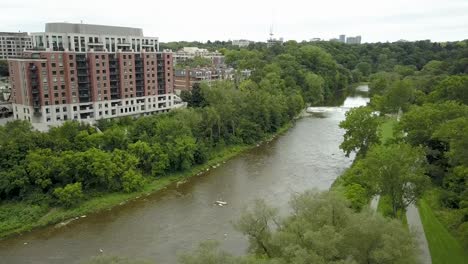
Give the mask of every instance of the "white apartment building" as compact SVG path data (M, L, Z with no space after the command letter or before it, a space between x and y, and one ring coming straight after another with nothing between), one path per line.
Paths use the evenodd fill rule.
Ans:
M84 24L62 23L46 23L45 32L37 33L31 33L33 47L40 49L45 49L53 51L65 51L86 52L91 50L100 51L116 52L120 50L123 51L132 51L139 52L144 51L151 52L155 52L159 50L159 41L157 37L145 37L141 28L124 27L100 25Z
M16 58L22 56L24 50L32 48L32 44L31 37L26 33L4 32L0 32L0 59Z

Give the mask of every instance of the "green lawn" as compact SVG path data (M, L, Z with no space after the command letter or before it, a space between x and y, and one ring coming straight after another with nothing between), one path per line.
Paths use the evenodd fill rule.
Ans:
M428 240L429 247L433 264L457 264L468 263L468 253L464 252L463 248L459 243L449 232L436 217L427 202L423 199L420 199L418 207L427 240Z
M397 120L394 118L386 118L384 122L381 124L380 129L381 136L380 136L382 143L384 143L388 140L393 138L394 137L393 133L393 129L396 124L397 124Z

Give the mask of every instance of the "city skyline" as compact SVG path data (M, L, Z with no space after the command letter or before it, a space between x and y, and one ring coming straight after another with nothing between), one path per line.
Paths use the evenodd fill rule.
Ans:
M273 24L274 37L282 37L286 40L309 40L316 37L327 40L342 34L349 36L362 35L362 42L377 42L396 41L403 39L411 41L429 39L433 41L453 41L468 38L468 1L454 0L442 3L434 0L424 1L420 0L409 2L400 0L375 2L366 0L359 0L351 3L333 0L327 2L291 0L287 5L279 1L252 1L241 0L220 5L218 1L210 0L202 0L195 2L181 1L176 5L165 2L142 1L139 5L121 5L116 2L83 0L79 3L70 3L65 7L59 0L50 0L41 2L26 0L20 3L4 3L1 8L5 11L0 20L0 31L21 32L41 32L46 22L61 22L114 25L143 28L145 35L159 37L161 42L179 41L183 40L194 41L245 39L256 41L267 41L270 28ZM102 12L102 10L111 10L114 12Z

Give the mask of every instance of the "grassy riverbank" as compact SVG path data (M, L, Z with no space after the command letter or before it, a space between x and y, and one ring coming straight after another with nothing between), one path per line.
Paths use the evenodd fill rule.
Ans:
M100 193L92 194L84 201L77 206L69 209L61 207L51 207L47 205L33 204L26 202L11 202L0 204L0 238L16 235L36 228L59 223L63 225L77 219L81 216L94 213L117 206L121 205L133 199L143 196L151 194L166 188L171 184L182 183L191 177L207 170L244 152L257 146L257 144L251 145L241 145L229 146L217 152L209 161L204 164L195 166L188 170L182 172L174 173L168 175L157 179L149 180L141 191L129 193L118 192L112 193ZM275 134L269 135L262 141L259 144L269 141L277 136L286 132L294 125L290 122L278 130Z
M428 203L425 199L421 199L418 204L418 207L425 233L428 243L433 264L446 264L444 263L458 264L467 263L468 259L468 254L463 249L459 242L452 235L443 224L439 221Z

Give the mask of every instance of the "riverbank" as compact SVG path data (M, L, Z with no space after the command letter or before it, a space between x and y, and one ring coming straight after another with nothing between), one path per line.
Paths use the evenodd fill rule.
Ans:
M286 132L295 124L293 120L282 127L276 132L267 136L262 140L256 143L249 145L241 145L229 146L214 154L211 159L204 164L195 166L188 170L170 174L166 176L156 179L147 182L141 191L129 193L101 193L85 201L73 208L51 207L44 205L35 205L24 202L11 202L0 205L0 239L22 234L41 227L49 226L54 224L58 227L64 226L88 215L113 208L155 193L167 188L172 185L178 185L183 184L189 179L194 176L200 176L202 173L220 165L230 159L244 152L269 142L278 136Z

